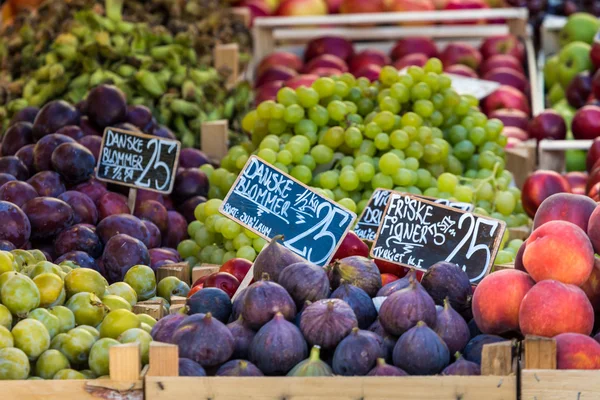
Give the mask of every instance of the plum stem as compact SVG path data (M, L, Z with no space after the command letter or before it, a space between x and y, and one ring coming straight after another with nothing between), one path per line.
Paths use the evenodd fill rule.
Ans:
M121 21L122 17L122 11L124 0L105 0L105 8L106 16L111 20L116 22Z
M239 364L240 369L246 369L248 365L248 364L245 360L241 360L240 359Z
M314 345L311 350L310 357L310 361L317 362L315 361L320 361L320 346L316 345Z

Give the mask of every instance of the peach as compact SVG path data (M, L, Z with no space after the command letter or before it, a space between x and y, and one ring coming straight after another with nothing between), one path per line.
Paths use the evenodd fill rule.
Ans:
M600 311L600 259L596 256L593 268L589 278L580 288L584 291L593 307L596 312Z
M556 193L568 193L572 191L569 182L562 176L555 171L545 170L538 170L528 176L523 185L522 192L522 202L525 212L533 219L538 208L545 199Z
M440 55L440 59L445 67L456 64L461 64L466 65L475 70L478 68L482 60L482 56L480 52L472 46L466 43L457 42L448 44Z
M507 269L495 272L485 277L475 289L472 301L472 306L473 316L478 328L484 333L491 334L499 334L518 331L519 327L519 311L522 300L535 283L526 273L520 271Z
M546 280L538 283L526 294L520 306L519 315L519 326L523 335L534 335L548 337L553 337L562 333L580 333L588 336L592 331L594 322L594 314L593 307L582 289L576 286L562 283L554 280Z
M592 245L585 232L579 226L567 221L554 220L545 223L533 231L531 235L527 240L527 246L523 255L523 263L527 271L536 282L551 279L559 281L563 283L581 286L589 277L594 264L594 251Z
M600 369L600 344L590 337L582 334L574 333L563 333L554 337L557 347L557 369L575 369L579 370L590 369Z
M570 222L580 227L586 233L588 229L588 222L592 214L596 208L596 202L586 196L567 193L557 193L550 196L543 201L536 212L534 219L533 230L550 221L557 220L561 220Z
M600 208L596 207L590 216L588 224L587 233L595 251L600 254Z

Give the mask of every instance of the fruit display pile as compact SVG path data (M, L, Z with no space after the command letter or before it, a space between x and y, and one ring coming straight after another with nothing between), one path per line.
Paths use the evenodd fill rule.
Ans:
M5 122L26 106L40 107L50 100L61 99L76 103L84 99L89 90L103 83L116 84L127 96L131 104L148 106L157 120L172 129L185 147L199 146L201 123L224 118L232 122L232 127L251 102L251 91L245 82L226 90L225 80L231 71L213 69L212 51L216 43L239 43L243 51L248 52L251 41L248 30L215 1L189 1L184 8L177 2L150 1L142 5L136 2L124 2L107 0L103 10L100 2L83 0L72 4L54 0L46 0L35 13L25 11L3 30L0 39L0 98L2 105L0 112ZM244 135L235 135L233 129L230 139L234 142L245 140Z

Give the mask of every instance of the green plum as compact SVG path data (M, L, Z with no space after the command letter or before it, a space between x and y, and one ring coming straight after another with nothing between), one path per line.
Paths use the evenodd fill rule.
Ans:
M70 364L66 356L59 351L54 349L50 349L42 353L36 362L35 366L36 374L40 377L44 379L52 379L57 372L61 370L70 368Z
M80 292L71 297L67 302L66 305L74 314L77 325L87 325L96 326L102 322L108 310L107 308L95 294L87 292Z
M80 329L84 329L91 333L94 338L96 341L99 340L100 336L99 330L94 327L87 325L81 325L76 328Z
M60 269L57 265L47 261L42 261L35 264L24 269L22 272L27 275L32 279L37 276L41 274L46 273L59 274L57 273L62 271Z
M60 350L73 365L85 365L87 362L90 350L96 340L92 334L87 329L79 328L80 327L72 329L68 332L66 337L63 342Z
M9 252L5 251L0 251L0 274L1 274L5 272L15 271L15 268L16 264L14 260L14 256Z
M34 276L33 281L37 287L40 293L40 307L48 307L58 300L61 295L63 291L64 285L63 280L57 275L53 273L44 273Z
M135 265L127 271L123 280L123 281L131 286L137 294L137 298L141 301L150 299L156 295L156 279L154 271L150 267L143 265Z
M124 344L129 343L139 343L140 347L140 354L142 366L148 364L149 354L149 347L152 337L149 333L144 330L140 328L133 328L129 329L121 334L118 339L120 343Z
M118 296L109 294L103 297L102 301L109 309L111 311L118 309L125 309L132 312L132 305L123 298Z
M50 349L59 350L61 350L62 346L66 339L68 339L68 334L66 333L60 333L54 337L51 341L50 345Z
M137 316L141 323L145 323L152 327L157 323L157 320L148 314L143 313L141 314L137 314Z
M29 360L26 354L18 348L11 347L0 349L0 380L21 380L25 379L29 376L30 368Z
M82 380L87 379L85 375L78 371L71 369L62 369L55 374L53 378L55 380L78 380L76 379Z
M188 285L184 282L174 276L168 276L163 279L158 283L157 290L158 296L163 298L170 303L171 296L181 296L186 297L190 289Z
M116 340L111 338L103 338L94 343L89 354L88 364L90 368L96 375L100 376L109 374L109 348L115 345L121 344Z
M11 252L17 265L17 270L20 270L28 266L32 266L39 262L32 254L25 250L15 249L16 250L11 250Z
M2 326L0 326L0 348L14 347L14 340L12 334L6 327Z
M115 339L119 337L125 331L132 328L139 328L141 324L136 315L130 311L119 309L109 312L106 316L99 329L101 337L109 337Z
M140 326L140 330L141 329L149 333L151 333L152 329L153 328L149 325L143 322L142 322Z
M13 328L12 332L15 347L21 349L31 361L35 361L40 355L50 347L51 338L44 324L37 320L30 318L28 318L18 322Z
M76 323L74 313L68 308L64 306L58 305L60 306L54 306L49 309L50 313L58 317L60 324L60 333L67 333L70 329L74 328Z
M29 250L29 252L36 260L41 261L47 261L46 257L42 251L37 249L31 249L33 250Z
M70 297L77 293L86 292L93 293L98 297L103 296L108 286L106 279L98 272L92 269L86 268L77 268L79 269L74 269L67 273L65 280L65 287L67 292L67 296Z
M97 377L97 376L93 371L89 369L84 369L86 370L81 370L80 373L82 373L86 378L87 379L96 379Z
M108 294L115 295L123 298L129 302L132 307L137 303L137 294L135 290L131 286L125 282L115 282L109 286L107 290Z
M1 304L0 305L0 326L3 326L10 330L11 328L12 330L12 324L13 318L11 313L7 307Z
M41 322L45 326L52 339L55 336L60 332L61 324L59 318L55 315L54 315L46 309L42 308L38 308L28 313L28 318L32 318Z
M12 314L21 317L25 317L28 312L38 307L40 303L40 293L34 282L28 277L22 274L14 272L10 272L11 276L4 283L0 292L0 301L10 310Z
M37 376L31 376L26 379L27 380L41 380L43 381L44 379Z

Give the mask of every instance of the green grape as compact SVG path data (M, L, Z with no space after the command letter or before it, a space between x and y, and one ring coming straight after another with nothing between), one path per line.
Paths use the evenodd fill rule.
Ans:
M422 67L414 66L409 66L407 70L408 75L409 75L413 78L415 82L418 82L422 80L425 74L425 72Z
M409 186L413 185L417 182L418 178L417 173L412 170L404 168L400 168L392 177L394 184L398 186Z
M371 182L371 185L373 189L381 188L386 189L392 189L394 185L393 186L393 182L392 177L386 175L382 173L376 173Z
M331 119L335 121L342 121L347 113L347 107L342 101L336 100L330 102L327 106L327 110Z
M252 239L252 246L256 252L256 253L260 253L260 252L267 243L268 242L264 239L260 237L259 237Z
M398 114L396 113L400 112L401 106L399 102L399 101L392 97L385 97L379 104L381 110L384 111L388 111L393 113L394 114Z
M358 113L363 116L364 116L368 114L374 109L375 106L374 101L368 98L362 98L358 103L357 105L358 109Z
M196 231L204 226L205 225L201 222L197 220L193 221L188 225L187 231L190 237L194 237Z
M324 135L319 139L319 144L323 144L332 149L335 149L344 143L344 129L340 127L332 127L326 131Z
M423 158L425 162L433 164L442 161L443 157L443 154L441 148L435 144L426 144L424 147L423 154Z
M281 104L286 107L298 103L298 100L296 92L292 89L288 87L283 87L278 91L277 96L277 102Z
M355 166L355 172L361 182L368 182L372 180L375 174L375 169L373 165L369 162L363 162Z
M317 164L325 164L329 162L333 159L333 150L325 145L319 144L312 148L310 154L314 159Z
M440 88L439 85L438 74L431 72L427 72L421 81L426 84L430 89L432 93L434 93L438 92Z
M321 77L313 82L312 87L317 93L321 97L319 98L324 98L329 97L333 95L335 90L335 81L328 77Z
M262 159L268 163L273 164L277 161L277 154L276 152L270 149L262 149L257 153L258 157Z
M345 198L349 196L349 193L345 190L340 187L338 187L333 190L333 192L335 201L339 201L341 199Z
M180 254L182 258L184 258L195 255L196 254L200 251L200 248L196 242L192 240L186 239L188 240L184 240L178 244L177 249L178 253Z
M227 251L234 251L233 240L227 240L225 241L224 242L224 247L226 250Z
M290 151L286 150L281 150L277 155L277 162L278 162L284 165L288 165L292 163L292 154Z
M227 220L223 225L223 226L221 230L221 234L227 239L234 239L241 231L241 226L234 221L232 220Z
M296 89L296 93L298 101L302 107L307 108L313 107L319 103L319 95L317 91L313 88L308 88L304 86L300 86L300 87Z
M256 110L257 116L262 119L270 119L271 117L271 111L274 106L275 106L275 102L271 100L267 100L258 105L257 109Z
M416 171L419 167L419 161L415 158L411 157L404 159L405 165L405 167L411 170Z
M432 96L431 101L435 109L435 110L439 110L443 108L444 106L444 99L445 99L444 95L440 93L436 93L436 94Z
M479 185L476 192L476 196L478 200L484 200L489 201L493 200L494 196L494 190L492 184L488 182L483 182L479 184Z
M416 84L411 88L411 99L414 101L428 99L432 96L432 91L430 87L424 82L420 82Z
M391 153L397 156L402 162L401 161L401 166L404 166L404 162L401 160L404 160L406 157L403 151L401 150L395 149L388 150L390 151L388 152Z
M272 165L276 168L280 170L285 173L289 173L287 166L279 162L276 162Z
M493 141L497 139L501 133L504 127L503 122L498 119L490 119L486 122L485 127L485 129L487 137L487 140Z
M364 199L362 200L360 200L357 204L356 202L357 206L356 213L359 215L363 212L367 205L369 201Z
M365 139L361 144L360 148L356 149L354 153L355 157L357 157L361 155L366 155L370 157L374 157L377 151L377 148L373 142L374 141L368 140L370 139Z
M494 261L494 264L499 265L512 263L514 260L514 255L509 252L505 250L499 250Z
M267 125L269 133L278 135L281 134L285 132L287 128L287 123L284 121L280 119L270 119Z
M390 143L393 148L401 150L405 149L409 146L410 140L408 134L403 130L396 130L391 133L390 138Z
M239 170L240 170L244 167L247 162L249 158L250 157L246 155L242 155L238 157L235 162L235 167Z
M274 119L283 119L286 107L282 104L277 104L272 108L271 113L271 118Z
M440 74L438 77L438 83L440 90L445 90L451 88L452 81L451 80L448 76L444 74Z
M197 221L203 222L204 221L206 216L205 211L206 203L201 203L195 208L194 213L194 217L195 217Z
M398 170L401 166L402 161L394 154L388 152L381 157L378 164L379 166L379 170L384 173L391 176Z
M196 242L200 247L204 247L215 243L215 237L214 233L210 232L203 226L199 228L198 228L194 234L194 239Z
M423 156L424 150L423 145L418 142L411 142L409 146L405 150L405 154L409 157L416 158L414 159L419 159Z
M225 254L225 250L218 248L212 252L212 253L210 257L210 263L217 265L222 265L223 263L223 259Z
M319 178L320 186L325 189L333 189L338 186L339 175L337 171L333 170L329 170L331 171L326 171L320 174Z
M359 148L362 143L363 139L362 134L358 128L352 126L346 129L344 133L344 142L349 148L354 149Z
M288 144L292 146L297 146L301 149L303 153L305 153L309 151L311 146L310 142L308 138L299 134L300 135L293 136L290 140Z
M455 145L462 141L467 139L468 135L468 130L464 127L461 125L455 125L450 128L448 135L448 138L453 145Z
M469 139L474 145L478 146L482 144L483 144L486 139L486 132L484 128L480 127L473 127L469 132Z
M316 162L314 159L314 157L308 154L304 155L303 156L299 163L301 165L307 166L311 171L315 169L316 167Z
M377 123L373 122L369 122L365 127L365 129L364 133L366 137L370 139L374 139L378 134L382 132L381 128Z
M423 118L426 118L432 115L435 110L433 103L431 101L422 99L423 100L417 100L413 105L413 111ZM417 84L421 86L422 83Z
M346 208L351 211L356 213L357 209L357 205L356 204L352 199L348 198L344 198L338 201L338 203L342 206Z
M405 131L410 135L409 131L406 130L406 127L413 127L417 128L421 126L423 122L422 118L417 114L413 112L407 112L402 116L401 123L404 128Z
M471 203L473 200L473 190L471 187L462 185L458 185L455 189L454 191L454 195L458 201L462 202Z
M428 188L430 184L432 176L430 172L429 171L425 169L420 168L416 170L417 177L416 186L421 189L424 190Z
M342 189L348 191L352 191L358 188L359 182L359 178L357 173L353 170L343 171L340 175L339 180L339 184Z
M455 175L448 173L443 173L438 177L437 181L437 185L440 192L453 193L458 185L458 179Z
M417 187L415 186L410 186L405 190L409 193L417 195L422 195L422 191Z
M334 87L334 94L340 96L341 98L345 98L349 94L350 90L350 87L344 82L339 80L335 82Z
M423 193L424 195L429 197L433 197L437 198L439 194L439 190L437 188L433 187L428 187L430 188L425 189Z
M397 69L391 66L384 66L381 71L380 74L379 78L380 82L381 82L387 86L391 86L393 84L398 81L399 77Z
M389 135L385 133L382 132L375 137L374 142L375 147L379 150L385 150L389 149Z
M410 90L402 83L397 82L393 84L390 89L390 96L395 99L399 101L401 103L405 103L409 101L410 99Z
M466 161L472 157L475 151L475 146L471 142L467 140L463 140L454 146L453 153L455 157L462 161Z
M304 110L301 105L294 104L289 106L285 109L283 120L287 123L290 124L295 124L301 121L304 117Z
M495 206L496 210L502 214L502 215L507 216L511 214L514 210L516 205L516 200L512 193L507 191L501 191L496 193L495 200Z
M219 211L218 211L222 204L222 200L218 199L213 199L203 203L205 206L205 214L206 216L219 215Z
M241 125L243 130L247 132L252 132L254 128L257 118L257 114L256 110L254 110L247 113L242 120L242 121Z
M233 240L233 245L234 249L239 250L241 247L246 246L251 246L252 244L252 240L242 233L239 233Z
M237 250L236 255L237 258L242 258L246 259L250 261L254 261L256 257L257 253L253 247L249 246L244 246Z
M223 227L225 222L227 221L227 218L219 218L214 221L213 227L212 231L217 233L221 233ZM215 239L216 241L216 237L215 235ZM213 243L208 243L211 244Z
M294 166L290 172L291 176L297 179L301 182L305 184L309 184L312 179L312 173L310 168L304 165L296 165L298 166Z
M441 74L443 71L443 65L441 61L437 58L430 58L426 63L424 67L424 71L427 73L431 72L437 74Z
M326 126L329 120L329 114L328 110L324 107L320 105L313 106L309 110L309 119L313 121L318 127Z
M373 119L373 120L384 132L388 132L392 130L395 124L395 120L394 115L389 111L382 111L377 113Z

